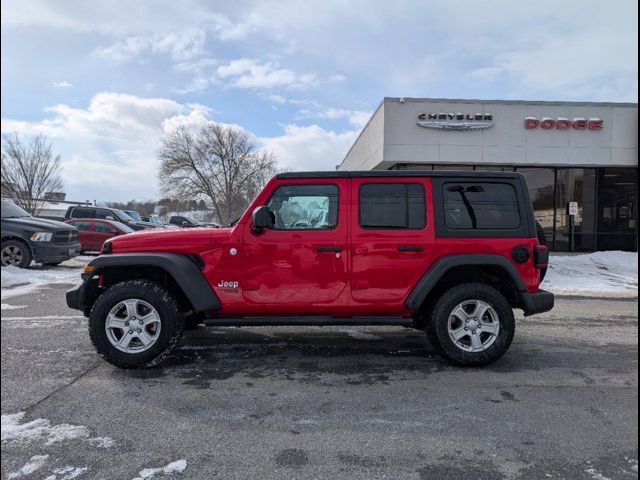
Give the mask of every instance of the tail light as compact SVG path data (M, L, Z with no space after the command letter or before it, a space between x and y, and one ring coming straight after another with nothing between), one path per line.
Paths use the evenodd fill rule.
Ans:
M534 248L534 264L536 268L547 268L549 260L549 251L547 246L543 245L536 245Z

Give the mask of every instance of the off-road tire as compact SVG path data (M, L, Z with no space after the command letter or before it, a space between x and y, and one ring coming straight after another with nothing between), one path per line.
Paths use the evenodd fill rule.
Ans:
M92 342L98 353L108 362L118 367L126 369L152 367L163 361L179 344L184 328L184 318L175 300L168 291L152 281L144 280L132 280L115 284L102 293L95 302L91 310L89 318L89 334ZM155 308L161 318L161 328L159 337L149 349L139 353L126 353L115 348L108 339L105 329L105 320L110 310L118 303L124 300L135 298L147 302Z
M486 284L480 283L465 283L454 287L443 293L437 301L431 313L431 319L426 328L431 342L431 335L436 340L442 356L454 364L467 367L479 367L488 365L500 359L510 347L515 333L515 320L512 308L506 298L496 289ZM485 350L478 352L469 352L459 348L449 336L448 327L449 318L454 308L466 300L480 300L491 305L497 314L500 327L498 334L494 343Z
M17 239L9 239L2 241L0 247L0 251L3 251L5 248L13 246L19 248L22 255L21 262L14 266L20 268L29 268L32 261L32 254L29 246L24 241ZM7 266L3 264L2 266Z

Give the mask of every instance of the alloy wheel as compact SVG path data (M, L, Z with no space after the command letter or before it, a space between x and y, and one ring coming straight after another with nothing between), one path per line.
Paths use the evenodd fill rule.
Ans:
M21 263L23 258L23 254L22 250L19 246L13 245L7 245L0 253L0 261L3 266L9 266L11 265L16 266Z
M108 339L113 346L124 353L139 353L147 350L153 346L159 337L161 328L161 319L156 309L146 301L139 299L127 299L119 302L109 311L105 323L105 329Z
M455 307L449 315L448 324L448 332L451 339L457 347L465 351L475 353L483 351L489 348L496 340L500 331L500 326L499 317L495 309L489 304L481 300L474 299L462 302Z

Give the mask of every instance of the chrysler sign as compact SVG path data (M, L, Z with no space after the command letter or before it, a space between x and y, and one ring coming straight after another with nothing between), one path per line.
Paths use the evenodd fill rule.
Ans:
M576 118L570 119L561 117L557 118L544 117L540 119L535 117L526 117L524 124L525 129L539 129L537 128L548 130L554 129L559 130L566 130L570 129L581 130L601 130L604 126L604 121L599 118Z
M478 113L474 114L454 113L448 113L441 112L437 113L419 113L417 125L426 128L445 130L462 131L477 130L490 128L494 125L492 114L484 114Z

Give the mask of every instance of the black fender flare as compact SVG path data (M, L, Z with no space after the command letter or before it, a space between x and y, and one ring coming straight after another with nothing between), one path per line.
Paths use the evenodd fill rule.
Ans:
M445 256L436 260L415 285L405 302L405 307L410 310L414 310L420 307L420 306L440 280L447 272L453 268L461 266L496 266L505 270L510 276L519 292L526 292L526 286L519 273L511 261L504 256L491 254L456 254Z
M97 267L88 274L82 274L85 281L105 270L113 268L124 269L131 267L156 267L162 269L173 278L191 304L195 312L218 310L222 307L219 299L194 259L187 255L171 253L122 253L116 254L100 255L87 265Z

